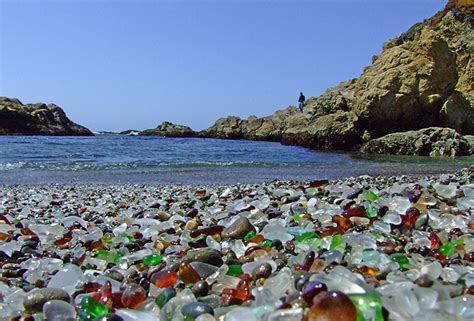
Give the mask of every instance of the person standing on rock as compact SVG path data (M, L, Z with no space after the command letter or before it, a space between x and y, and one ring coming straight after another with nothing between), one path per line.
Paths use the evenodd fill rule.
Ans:
M304 103L305 101L305 97L303 93L304 92L300 92L300 95L298 100L299 104L299 108L302 112L303 110Z

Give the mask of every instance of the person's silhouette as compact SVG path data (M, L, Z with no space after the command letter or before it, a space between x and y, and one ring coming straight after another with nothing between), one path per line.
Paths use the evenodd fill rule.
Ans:
M302 112L303 110L304 103L305 101L305 97L303 93L304 92L300 92L300 95L298 100L299 104L299 108Z

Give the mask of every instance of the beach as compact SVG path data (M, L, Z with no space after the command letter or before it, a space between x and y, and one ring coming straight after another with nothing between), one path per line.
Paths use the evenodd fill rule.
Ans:
M0 321L474 321L474 304L474 0L349 1L126 1L1 1L0 100Z
M270 181L258 184L67 184L3 185L0 191L0 236L3 241L0 246L3 302L0 316L5 319L21 316L26 320L38 319L63 320L74 318L90 320L237 320L244 316L249 320L316 320L322 316L336 320L354 320L358 316L370 320L468 320L473 318L474 302L469 294L474 293L474 252L472 211L474 207L474 167L448 173L424 176L357 176L334 180L318 179L302 181Z

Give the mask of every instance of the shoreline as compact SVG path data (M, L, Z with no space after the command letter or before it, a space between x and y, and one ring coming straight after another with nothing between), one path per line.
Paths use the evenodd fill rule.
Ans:
M1 172L0 185L20 185L63 184L79 184L83 185L92 184L149 184L153 185L160 184L216 185L237 184L252 184L275 181L307 181L313 179L343 179L365 175L385 177L406 175L404 176L420 177L428 175L438 175L448 172L457 171L470 165L469 163L461 162L431 164L397 163L386 162L372 163L361 163L331 164L327 165L315 164L258 167L248 166L216 166L194 167L182 167L176 168L172 167L110 170L57 170L23 169L5 170Z

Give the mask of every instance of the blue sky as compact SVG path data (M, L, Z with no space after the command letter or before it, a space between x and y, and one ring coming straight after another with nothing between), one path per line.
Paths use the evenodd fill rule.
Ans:
M55 103L63 107L70 118L94 130L150 129L165 120L188 125L195 129L203 129L212 125L217 118L232 115L245 118L251 115L263 116L297 102L299 92L303 90L307 97L314 96L344 80L357 77L370 62L373 55L380 53L383 42L405 31L415 23L431 16L442 9L447 0L327 0L323 1L273 0L219 0L211 1L189 0L131 0L127 1L85 0L42 1L38 0L0 0L0 95L20 98L24 103L37 102Z

